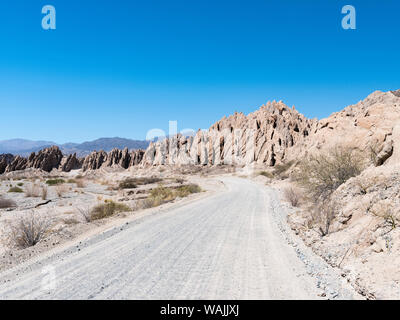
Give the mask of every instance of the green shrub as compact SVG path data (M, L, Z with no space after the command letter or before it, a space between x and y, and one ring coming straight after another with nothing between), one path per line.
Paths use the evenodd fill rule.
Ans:
M65 183L65 180L61 179L50 179L46 181L46 184L50 186L59 185Z
M25 184L21 182L17 184L17 186L21 186L20 187L24 185Z
M21 188L17 187L12 187L7 191L10 193L22 193L24 192Z
M131 208L126 205L121 203L117 203L112 201L109 201L103 204L100 204L94 207L91 212L91 219L93 220L97 220L112 216L117 213L122 212L126 212L131 211Z
M128 178L123 181L122 180L119 184L119 188L122 189L131 189L135 188L139 185L143 185L156 183L162 181L162 179L160 178L154 177L150 177L148 178L145 177L141 178Z

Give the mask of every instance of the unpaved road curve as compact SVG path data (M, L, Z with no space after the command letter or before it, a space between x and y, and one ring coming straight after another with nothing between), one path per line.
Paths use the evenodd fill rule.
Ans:
M0 273L0 299L316 299L321 290L316 288L316 280L307 273L306 266L286 240L270 214L273 205L270 190L249 180L232 177L221 178L227 187L225 191L181 207L150 215L84 241L79 247L75 246L17 269Z

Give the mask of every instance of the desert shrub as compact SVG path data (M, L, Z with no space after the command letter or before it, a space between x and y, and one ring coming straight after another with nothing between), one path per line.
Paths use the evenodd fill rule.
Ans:
M40 185L36 183L33 183L29 185L25 188L25 196L28 197L41 197L42 193Z
M128 178L119 183L119 189L130 189L137 188L137 185L134 179L130 178Z
M161 181L163 180L161 178L153 177L146 178L148 177L143 177L141 178L128 178L123 181L122 180L119 184L119 188L122 189L130 189L135 188L139 185L143 185L156 183Z
M382 218L387 225L389 225L392 230L396 228L399 222L400 211L398 208L398 206L394 205L393 201L388 199L375 203L369 210L369 212L378 217Z
M24 192L21 188L14 186L16 187L12 187L7 191L10 193L22 193Z
M50 179L46 181L46 184L50 186L60 185L61 184L65 183L65 180L58 178L56 179Z
M176 188L170 187L166 187L161 185L151 190L150 195L147 200L148 207L155 207L167 202L172 201L178 197L182 198L187 196L191 194L201 192L201 188L195 184L188 184L190 185L180 186Z
M267 171L261 171L257 174L260 175L261 175L271 179L274 177L272 173Z
M77 208L78 214L83 218L85 222L91 222L92 220L92 213L90 208L88 207L80 207L82 208Z
M7 199L0 196L0 209L3 209L16 207L16 202L11 199Z
M113 215L120 212L126 212L131 211L130 207L124 204L120 203L116 203L112 201L105 202L107 203L96 205L91 211L91 219L94 220L102 219Z
M47 199L48 191L47 187L46 186L42 186L41 189L41 196L42 200L46 200Z
M292 187L287 187L289 188L284 189L284 196L287 201L294 207L298 207L300 204L302 196L301 192L297 189Z
M282 178L284 177L284 173L286 173L289 168L294 164L294 162L293 160L286 163L275 165L272 174L275 177Z
M57 196L61 198L68 190L66 186L62 185L56 185L55 189Z
M25 184L21 182L16 184L18 185L17 186L21 187L22 186Z
M84 180L82 179L77 179L76 178L75 183L78 188L85 188L86 186L86 184Z
M202 191L200 187L198 185L194 184L188 184L190 185L181 186L174 190L177 196L182 198L194 193L198 193Z
M338 207L336 203L332 201L327 200L322 203L311 209L310 226L317 228L321 236L325 236L329 234L331 225L338 213L337 209Z
M335 190L349 179L360 174L363 168L364 161L360 154L348 148L335 148L326 153L322 153L310 156L305 160L300 163L299 169L295 177L296 181L307 190L308 193L314 201L326 201Z
M48 233L50 229L51 223L50 219L44 216L38 216L32 212L20 218L16 224L11 226L10 240L13 245L21 249L34 246L42 240Z
M74 179L69 179L68 178L67 183L72 184L76 183L76 180Z

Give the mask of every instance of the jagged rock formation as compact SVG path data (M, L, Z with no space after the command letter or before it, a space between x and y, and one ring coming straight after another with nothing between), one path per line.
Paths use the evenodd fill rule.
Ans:
M140 164L142 160L144 154L144 150L137 150L129 151L126 147L124 150L114 149L108 153L104 151L94 152L89 155L84 159L82 167L83 171L100 169L102 167L113 167L118 166L126 169L132 166Z
M330 117L320 120L311 134L294 148L290 154L290 159L301 158L307 154L331 148L338 145L351 147L359 150L365 155L373 154L377 157L375 161L378 166L384 164L392 155L396 148L396 140L393 136L393 131L396 126L400 124L400 90L393 92L385 92L377 91L371 94L364 100L349 106L339 112L333 113Z
M198 131L194 137L184 137L180 135L151 144L144 155L143 165L178 164L197 164L208 165L231 164L248 164L254 162L271 166L281 162L285 161L289 149L309 135L317 127L317 121L308 119L294 109L287 106L282 102L274 102L263 106L258 110L246 116L242 113L236 113L227 118L225 117L210 127L208 131Z
M213 124L209 130L197 132L195 136L188 137L180 135L173 136L158 142L152 142L146 150L114 149L108 153L104 151L96 151L80 160L74 154L64 158L57 146L41 150L38 154L32 153L28 159L20 157L0 159L0 170L7 172L29 168L38 168L48 172L55 168L65 171L82 168L83 171L99 169L103 167L119 167L127 169L132 166L176 165L213 165L230 164L245 165L253 163L270 166L301 158L310 153L339 145L346 145L356 148L365 153L373 151L376 156L375 165L379 166L394 158L399 159L400 111L400 90L387 92L374 92L364 100L322 120L308 119L293 108L289 108L282 102L269 102L258 110L246 116L242 113L236 113Z
M29 168L33 168L40 169L44 171L49 172L56 167L56 170L59 166L63 157L62 153L58 147L54 146L53 147L47 148L42 150L37 153L33 153L27 158L25 158L18 156L6 167L5 172L9 172L23 170Z
M64 157L64 158L61 164L61 170L64 172L69 172L72 170L79 169L81 168L83 163L83 159L78 159L75 152L75 154Z
M11 154L1 154L0 157L0 174L3 174L5 171L8 165L14 160L14 156Z

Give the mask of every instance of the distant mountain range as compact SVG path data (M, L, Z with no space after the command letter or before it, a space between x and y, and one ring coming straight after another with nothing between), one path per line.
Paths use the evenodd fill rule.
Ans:
M0 154L10 153L14 155L28 156L29 154L54 145L58 146L64 154L71 154L75 153L80 157L86 156L93 151L98 150L110 151L114 148L122 149L127 148L131 150L136 149L146 149L150 145L148 141L126 139L124 138L114 137L116 138L102 138L92 141L80 143L71 143L59 144L49 141L34 141L22 139L0 140Z

